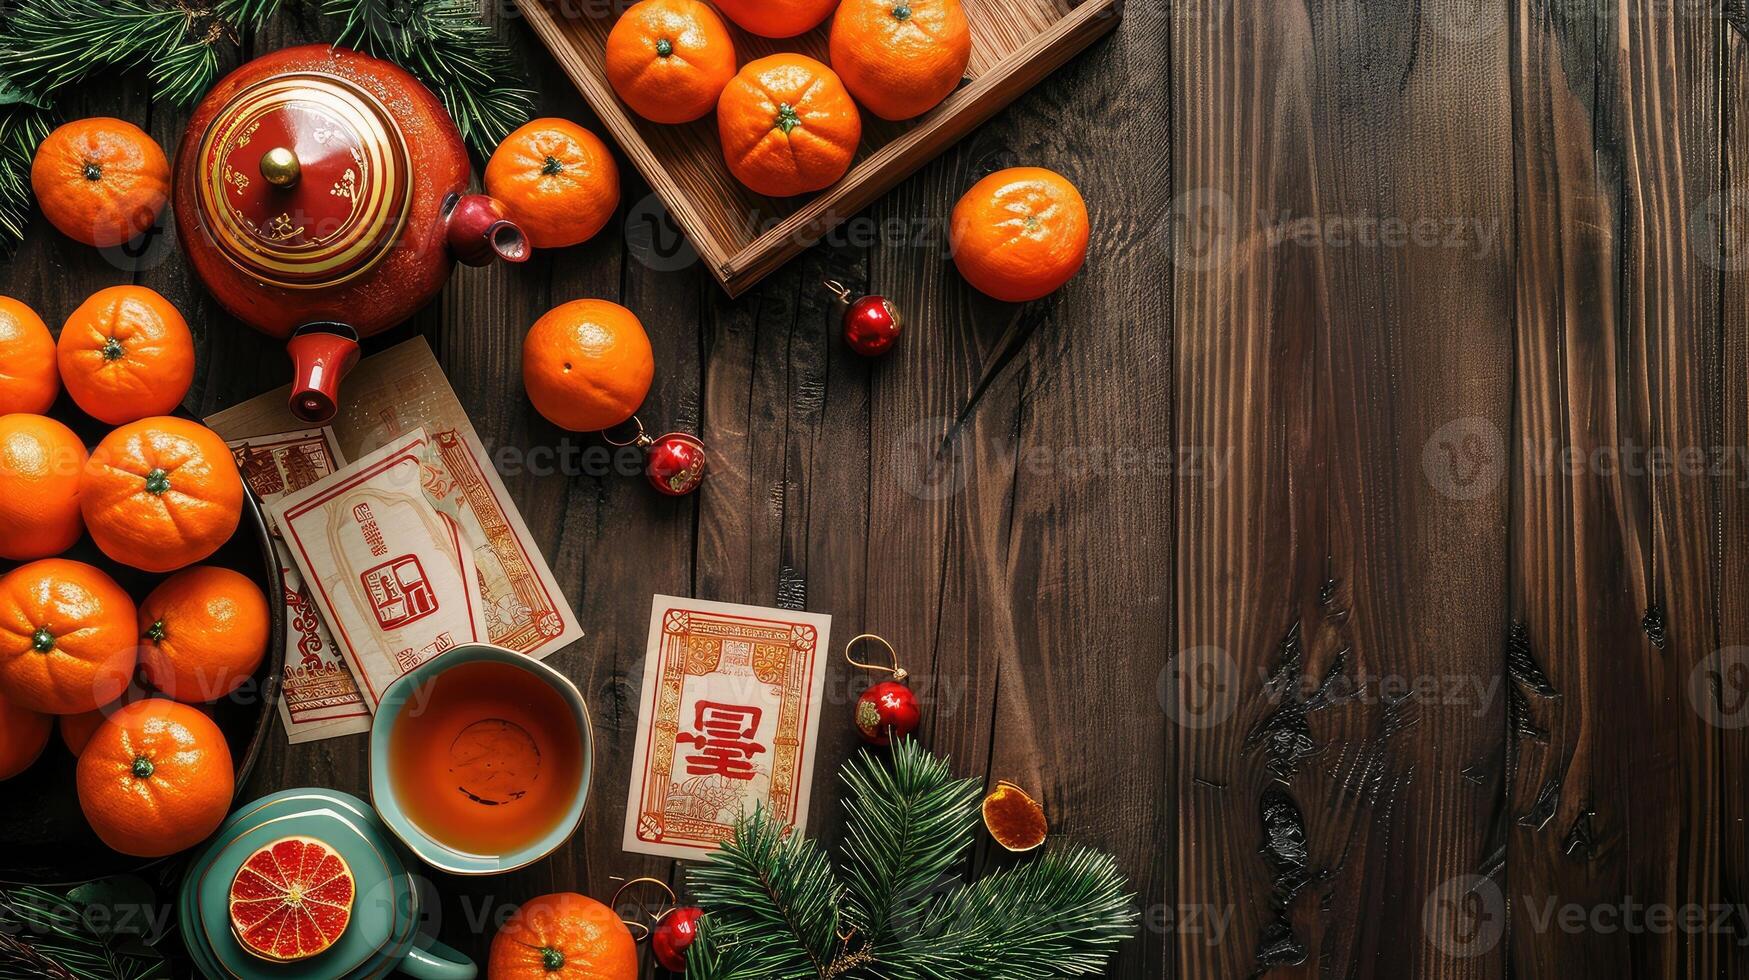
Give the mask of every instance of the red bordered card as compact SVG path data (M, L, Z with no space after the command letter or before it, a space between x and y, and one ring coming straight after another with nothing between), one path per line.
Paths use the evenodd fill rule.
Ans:
M685 859L707 857L731 833L736 817L758 805L772 813L793 832L805 830L823 696L831 617L809 613L659 595L653 601L623 847L628 851Z

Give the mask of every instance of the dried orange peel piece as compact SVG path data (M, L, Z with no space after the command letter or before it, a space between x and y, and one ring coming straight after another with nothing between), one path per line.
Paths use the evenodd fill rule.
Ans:
M1009 851L1017 853L1031 851L1044 843L1049 829L1042 804L1013 783L1002 779L986 796L982 805L982 813L985 826L997 843Z

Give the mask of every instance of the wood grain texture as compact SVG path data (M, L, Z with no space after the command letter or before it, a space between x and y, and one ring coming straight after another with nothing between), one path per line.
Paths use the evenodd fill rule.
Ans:
M629 164L619 216L596 241L512 267L460 270L441 299L370 349L422 332L432 343L588 632L553 660L591 700L600 769L583 831L555 857L496 880L432 877L432 931L477 957L517 901L560 888L606 897L621 877L681 878L680 864L619 851L650 594L661 591L830 612L839 642L866 629L892 639L925 709L921 737L967 775L1017 781L1042 796L1057 832L1111 850L1133 882L1145 929L1114 961L1113 977L1742 977L1748 969L1749 836L1741 771L1749 756L1749 213L1749 44L1740 10L1626 0L1212 2L1130 5L1118 29L976 129L897 186L736 300L714 281L731 254L684 247L675 220ZM644 320L660 369L642 421L704 435L715 470L696 498L662 499L592 440L555 430L528 407L518 378L521 331L551 305L587 295L622 301ZM1084 190L1096 228L1087 269L1054 297L1016 308L977 296L953 271L944 221L955 198L986 172L1022 162L1060 169ZM173 298L200 337L200 375L187 407L202 415L284 382L281 351L223 314L191 280L168 228L137 256L105 256L63 240L39 220L23 250L0 268L0 286L57 324L93 289L137 280ZM314 783L364 791L363 740L271 746L247 791ZM811 828L836 843L843 821L832 770L856 748L849 708L868 678L833 660ZM901 346L881 361L856 358L839 341L825 278L889 296L908 317ZM512 13L500 27L530 68L543 111L600 126L563 64ZM71 113L122 115L174 144L184 116L117 85L78 92ZM243 55L325 35L307 14L248 38ZM981 843L966 873L1016 860Z
M1601 16L1550 16L1528 5L1515 12L1520 64L1518 439L1514 618L1522 627L1508 831L1509 896L1526 914L1513 917L1511 963L1529 976L1574 968L1595 976L1732 976L1742 971L1741 927L1722 915L1721 880L1741 881L1742 853L1721 862L1721 834L1732 834L1744 793L1720 767L1721 741L1731 735L1705 708L1713 682L1734 677L1720 658L1721 611L1741 604L1720 587L1741 574L1741 553L1720 536L1720 520L1737 525L1743 502L1742 466L1726 448L1743 443L1744 402L1734 368L1721 368L1720 269L1726 208L1719 193L1722 151L1717 79L1724 21L1693 13L1653 17L1631 5ZM1624 895L1645 908L1707 909L1705 926L1571 929L1550 913L1621 905Z
M1500 973L1500 952L1434 929L1448 890L1486 872L1488 820L1497 803L1502 711L1489 697L1501 673L1496 644L1504 626L1505 499L1497 485L1508 405L1511 270L1499 235L1510 227L1510 103L1504 39L1444 31L1418 16L1364 16L1360 5L1324 4L1276 18L1241 2L1224 17L1174 21L1177 304L1177 439L1232 464L1219 484L1181 489L1178 529L1180 734L1178 904L1233 915L1232 939L1214 946L1179 939L1181 974L1235 976L1276 968L1295 976L1484 976ZM1474 436L1492 440L1492 472L1451 471L1447 446ZM1196 694L1215 698L1209 711L1190 713Z

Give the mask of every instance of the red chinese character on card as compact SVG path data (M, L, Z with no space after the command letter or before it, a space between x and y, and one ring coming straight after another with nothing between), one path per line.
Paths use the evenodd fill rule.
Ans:
M720 775L730 779L751 780L756 773L751 760L755 754L767 751L766 747L753 740L762 714L758 707L699 700L695 707L694 727L698 732L679 732L675 742L696 745L700 751L683 757L690 775Z
M384 629L395 629L434 613L439 605L429 580L417 556L409 554L369 569L360 576L379 624Z

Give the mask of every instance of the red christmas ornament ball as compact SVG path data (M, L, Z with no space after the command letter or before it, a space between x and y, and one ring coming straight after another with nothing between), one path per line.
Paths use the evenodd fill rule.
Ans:
M855 723L863 739L871 744L882 746L888 745L892 738L902 738L914 732L920 723L920 711L914 694L908 686L898 681L886 681L872 686L861 694L856 708Z
M849 304L843 319L845 342L858 354L871 357L884 354L896 343L902 328L902 317L896 307L884 297L877 295L867 295Z
M686 964L685 952L698 936L699 921L703 914L702 909L694 907L678 907L666 914L656 925L651 934L651 945L656 959L667 970L677 973L684 973Z
M646 449L646 476L654 489L671 496L683 496L696 490L702 481L706 470L706 454L704 445L698 438L684 433L670 433L654 439Z

